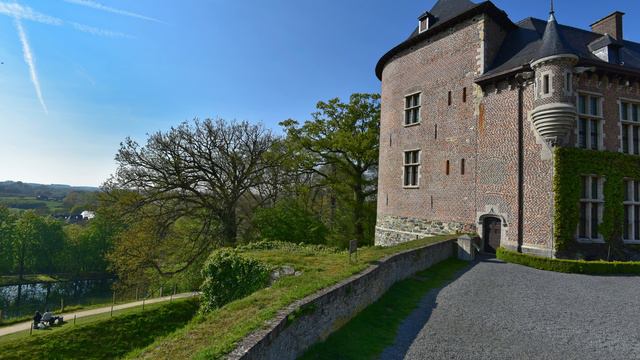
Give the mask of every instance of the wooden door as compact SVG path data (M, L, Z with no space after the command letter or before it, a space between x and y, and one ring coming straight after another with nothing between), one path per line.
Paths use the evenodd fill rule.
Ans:
M501 234L502 227L501 220L496 218L485 218L483 226L484 237L484 252L495 253L500 246Z

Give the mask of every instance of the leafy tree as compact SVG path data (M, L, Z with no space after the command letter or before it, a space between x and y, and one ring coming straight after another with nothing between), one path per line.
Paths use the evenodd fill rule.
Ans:
M0 206L0 273L7 273L11 271L13 267L13 246L15 227L15 217L5 206Z
M337 98L316 104L318 111L312 114L312 119L301 125L296 121L291 119L280 123L286 130L288 144L298 160L302 170L314 173L323 179L323 183L333 189L344 205L350 205L355 238L361 243L365 242L367 211L366 201L376 194L379 140L380 98L379 94L352 94L348 103L343 103Z
M259 232L262 239L271 240L277 240L298 243L302 242L314 244L324 244L328 230L322 222L317 216L302 206L296 200L284 200L278 202L273 208L261 208L256 211L254 219L254 225Z
M90 221L85 225L71 224L64 227L65 237L63 256L64 261L59 264L61 271L75 273L98 272L106 272L108 265L106 255L111 249L114 239L121 230L122 226L120 222L110 218L100 211L95 218Z
M220 225L220 234L225 244L234 244L237 238L239 221L237 214L239 201L253 189L264 183L263 175L266 170L276 165L272 157L266 157L275 140L271 133L259 125L252 125L247 122L231 122L207 119L202 121L185 122L167 132L158 132L149 136L146 145L142 146L128 137L123 144L115 158L119 165L116 174L104 185L108 192L118 189L130 189L141 195L135 209L152 204L164 215L168 212L174 215L163 218L176 220L183 216L198 216L202 227L201 236L211 237L211 218Z
M56 263L60 255L64 245L64 234L62 228L62 224L49 217L43 217L38 215L32 211L27 211L22 214L16 223L15 227L14 244L15 264L16 270L20 277L29 272L38 272L51 273L56 270Z

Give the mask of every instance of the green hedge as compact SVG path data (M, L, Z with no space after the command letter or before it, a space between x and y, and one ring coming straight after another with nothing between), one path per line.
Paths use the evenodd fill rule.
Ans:
M640 179L640 157L621 153L606 151L595 151L576 148L557 148L555 155L555 174L554 178L555 208L554 226L555 230L555 247L558 252L563 253L570 252L572 247L577 244L575 240L575 234L579 221L579 202L581 194L581 176L591 174L605 177L604 190L605 203L603 218L603 222L600 227L600 232L608 244L612 244L614 249L622 245L621 239L622 235L624 207L624 177Z
M595 275L618 274L640 274L640 262L617 262L595 261L557 259L547 258L514 252L500 247L497 251L497 258L507 262L523 265L542 270L566 273L588 274Z

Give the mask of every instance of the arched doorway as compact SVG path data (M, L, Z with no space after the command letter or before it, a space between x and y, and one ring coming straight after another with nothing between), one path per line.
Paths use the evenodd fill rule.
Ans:
M502 222L500 218L494 217L485 217L483 220L483 235L484 251L490 253L495 253L500 246L502 229Z

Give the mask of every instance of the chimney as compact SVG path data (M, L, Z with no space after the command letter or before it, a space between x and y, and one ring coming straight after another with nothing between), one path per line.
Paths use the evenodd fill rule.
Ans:
M598 33L603 35L606 34L610 35L612 38L618 41L623 41L623 25L622 18L625 14L619 11L616 11L611 14L592 24L591 25L592 32Z

